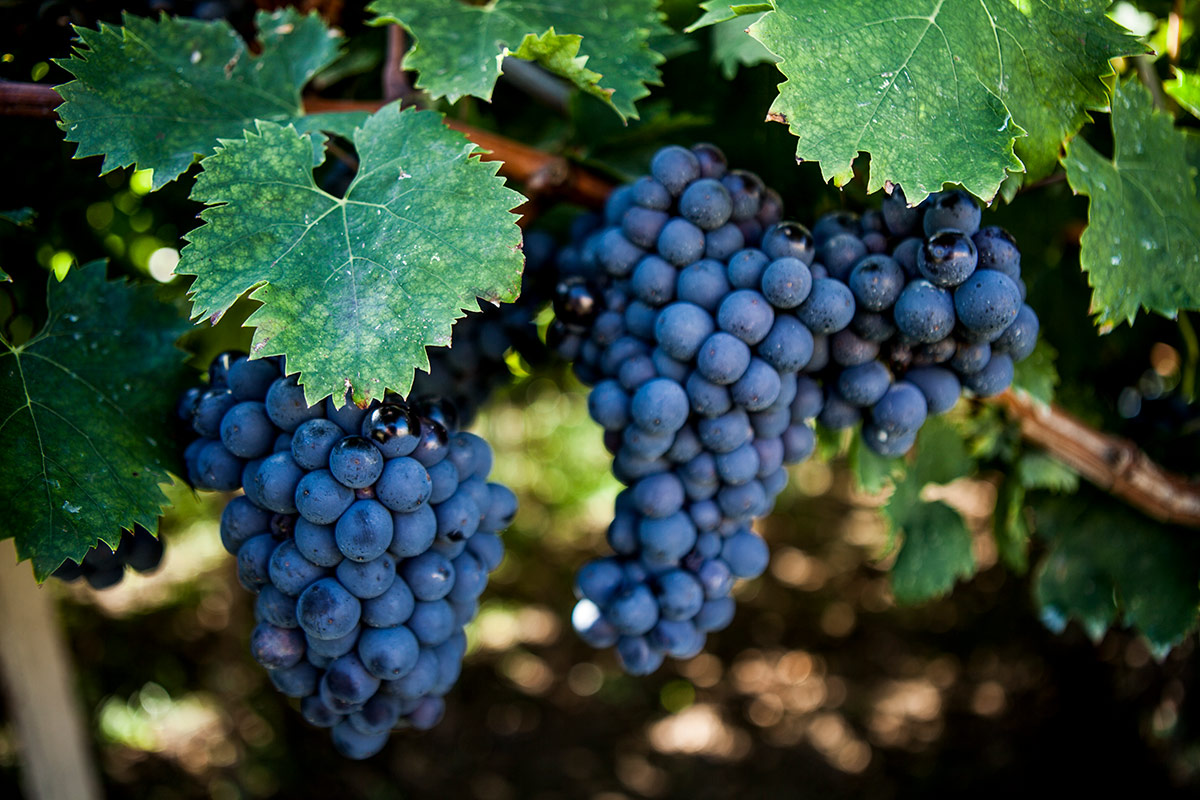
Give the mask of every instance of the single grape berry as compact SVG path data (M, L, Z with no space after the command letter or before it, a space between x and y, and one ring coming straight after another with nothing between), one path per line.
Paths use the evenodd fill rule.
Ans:
M771 260L790 257L795 258L807 265L813 264L816 253L813 237L808 229L796 222L778 222L767 228L762 235L761 250Z
M560 320L570 329L585 330L600 312L601 306L599 292L583 278L575 277L560 281L555 289L554 308L556 319Z
M977 252L974 242L968 237L955 231L944 231L935 234L925 241L924 246L917 252L917 266L923 276L935 285L944 288L950 288L960 285L975 271L977 264Z
M923 227L926 236L932 236L941 231L952 230L969 237L978 230L981 218L981 211L972 196L961 190L952 190L932 195L924 216Z
M362 436L370 440L387 459L410 455L419 445L419 418L404 401L400 402L388 402L369 411L362 423Z
M345 486L354 489L366 487L374 483L382 472L384 457L372 441L360 436L348 436L338 442L331 451L329 460L330 470L335 478Z

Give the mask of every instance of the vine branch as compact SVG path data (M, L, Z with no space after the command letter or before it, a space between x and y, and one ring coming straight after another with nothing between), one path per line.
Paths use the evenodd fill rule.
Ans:
M1072 468L1094 484L1161 522L1200 529L1200 483L1164 469L1147 456L1134 442L1091 427L1056 405L1045 406L1020 393L1009 391L989 401L1001 405L1019 424L1022 437ZM486 151L484 160L501 160L500 174L525 186L527 195L550 195L589 207L600 207L613 187L611 182L562 158L458 121L447 119L445 124L461 132ZM52 118L61 98L48 86L0 81L0 115ZM344 100L309 97L305 101L305 112L378 110L384 102Z
M1132 441L1097 430L1055 405L1044 406L1026 395L1009 390L993 400L1018 421L1023 438L1047 451L1058 460L1074 469L1098 487L1121 499L1161 522L1190 527L1200 527L1200 483L1168 471L1153 461Z
M408 99L412 91L407 74L403 68L404 55L407 48L406 38L404 29L398 25L389 25L387 32L387 42L386 55L381 80L385 100Z
M0 81L0 116L19 116L39 118L56 118L54 109L62 102L61 98L51 87L32 83Z

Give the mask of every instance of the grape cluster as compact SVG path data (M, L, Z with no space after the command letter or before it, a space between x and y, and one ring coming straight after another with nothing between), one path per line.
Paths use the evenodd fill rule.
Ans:
M454 324L451 346L427 348L431 367L428 372L417 372L412 392L416 396L438 396L452 400L467 425L473 419L478 409L494 391L512 380L512 374L505 360L507 351L513 350L534 366L546 360L545 347L538 337L535 319L541 308L550 301L554 283L553 279L555 244L553 238L544 232L526 231L523 240L525 263L519 299L498 307L484 304L482 312L470 314Z
M458 430L452 406L442 401L409 402L392 393L362 409L349 401L339 408L330 399L310 408L295 377L282 376L279 361L226 354L213 361L207 386L187 391L178 409L199 436L185 451L190 483L203 490L244 491L225 506L219 527L223 546L236 557L239 582L258 597L250 650L281 693L300 700L301 713L311 724L330 728L337 751L357 760L379 752L393 728L429 729L441 719L445 695L457 680L466 646L463 626L476 616L479 598L504 552L497 533L511 522L518 504L509 488L487 481L493 454L481 437Z
M898 186L884 202L882 209L858 216L844 213L826 215L812 228L818 259L830 278L842 282L853 296L852 314L843 317L828 339L828 364L819 372L826 391L818 422L831 429L847 428L861 421L864 443L883 456L899 456L911 448L927 415L945 412L955 405L964 387L980 398L995 395L1010 387L1016 363L1032 354L1040 327L1036 313L1024 302L1026 294L1020 271L1020 253L1012 236L999 227L980 227L981 210L970 195L956 190L935 194L916 208L910 208Z
M820 386L800 373L814 353L814 320L837 314L845 299L809 272L815 251L811 236L801 225L782 221L782 204L754 174L730 170L718 149L705 146L664 148L652 159L651 174L611 194L603 220L586 218L575 227L580 240L564 249L559 261L565 278L556 291L555 348L575 358L575 372L591 387L588 412L605 430L605 444L614 455L613 474L628 487L619 495L607 539L615 555L590 562L578 572L573 626L595 647L615 646L623 667L633 675L653 672L667 655L687 659L702 650L707 632L727 627L735 612L731 591L736 579L757 577L767 567L768 547L749 525L770 511L787 478L784 466L808 458L816 444L811 420L819 410Z
M164 550L163 541L143 526L135 524L133 532L122 530L120 543L114 551L105 546L99 545L89 550L81 562L66 561L53 572L53 576L66 582L73 582L82 578L94 589L106 589L118 584L123 578L127 566L141 573L153 572L160 565Z
M654 671L666 655L686 659L702 650L706 633L729 625L734 608L730 593L736 578L755 578L768 565L767 547L749 527L753 519L769 512L787 479L784 467L809 457L815 445L813 419L834 430L863 422L864 442L878 453L897 456L909 448L928 413L944 412L956 402L963 385L981 397L1002 391L1012 381L1012 363L1029 355L1036 341L1038 322L1025 300L1013 238L998 228L979 228L980 209L965 192L946 192L910 209L897 187L880 212L826 215L812 229L783 220L780 198L751 173L730 170L718 149L702 144L694 148L666 147L652 158L650 174L613 191L602 215L583 215L573 224L571 243L561 250L549 343L590 387L589 412L603 428L615 476L628 487L619 495L607 539L615 555L586 564L577 577L573 627L597 648L615 645L624 669L637 675Z

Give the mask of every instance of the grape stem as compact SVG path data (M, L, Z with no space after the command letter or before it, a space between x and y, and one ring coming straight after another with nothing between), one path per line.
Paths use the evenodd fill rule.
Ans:
M388 26L386 56L381 76L384 98L389 101L399 99L412 101L412 89L407 74L403 68L403 61L407 46L406 38L404 29L398 25Z
M1024 394L1010 389L992 400L1018 421L1023 438L1040 447L1100 488L1132 505L1159 522L1190 527L1200 527L1200 483L1168 471L1153 461L1132 441L1094 429L1056 405L1045 405Z
M1000 405L1018 422L1022 436L1080 474L1094 484L1160 522L1200 529L1200 483L1164 469L1147 456L1134 442L1093 428L1054 404L1044 405L1023 393L1010 390L989 401ZM446 125L461 132L486 151L483 160L501 161L500 174L523 185L528 197L552 196L592 208L600 208L615 184L565 159L459 121L447 119ZM0 82L0 114L52 118L61 98L49 87L26 83ZM338 111L377 111L384 101L339 100L309 96L305 102L306 113Z

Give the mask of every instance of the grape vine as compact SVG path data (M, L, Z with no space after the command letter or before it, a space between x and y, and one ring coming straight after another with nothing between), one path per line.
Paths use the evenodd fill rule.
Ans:
M251 653L312 725L331 728L335 750L355 760L380 752L395 728L432 729L459 675L481 596L504 551L498 535L517 515L516 494L488 478L493 454L469 429L514 382L548 379L558 392L585 390L619 485L603 548L593 547L560 611L582 638L637 676L698 655L771 563L764 528L800 462L833 463L880 503L892 602L914 604L944 596L979 572L988 552L1027 581L1043 623L1057 633L1076 620L1093 640L1128 625L1160 659L1192 634L1200 617L1200 479L1185 447L1194 440L1200 271L1200 61L1184 6L913 1L904 14L846 1L783 0L746 4L605 0L587 11L562 1L379 0L369 5L189 2L38 12L0 59L0 116L20 119L26 140L59 131L69 154L103 178L78 205L14 197L0 208L0 434L0 512L34 574L106 589L160 564L171 477L221 497L220 539L254 601ZM974 516L949 500L958 481L987 487L988 510ZM694 69L723 75L693 92Z

